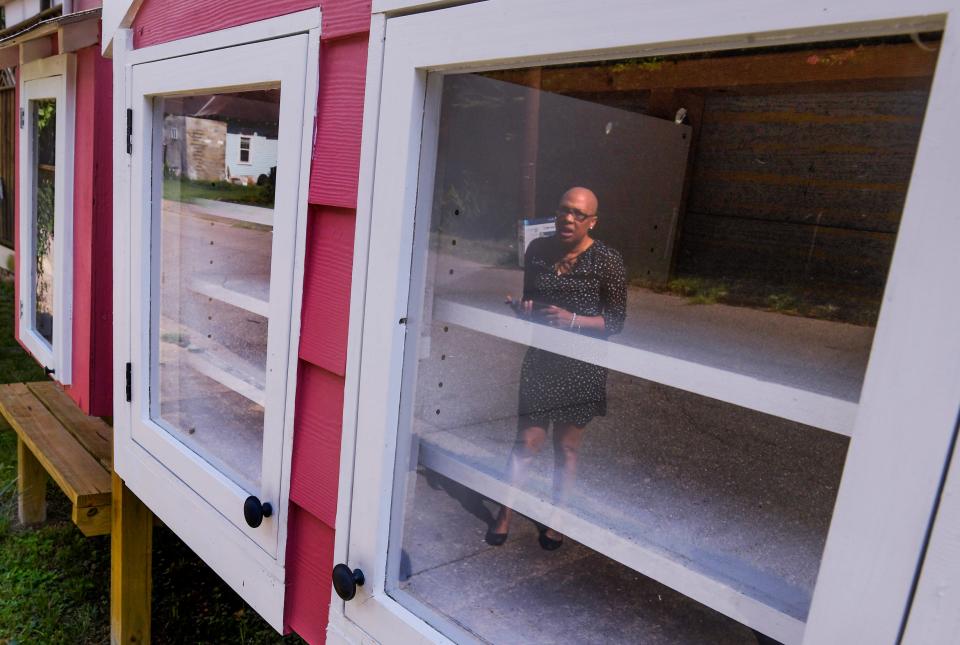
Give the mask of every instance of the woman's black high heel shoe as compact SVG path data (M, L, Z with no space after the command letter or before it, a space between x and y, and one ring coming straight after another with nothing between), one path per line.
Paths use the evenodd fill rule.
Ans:
M564 541L562 535L560 539L553 539L546 535L547 529L544 528L539 532L538 541L540 545L544 550L553 551L559 548L563 545Z
M491 546L502 546L506 541L509 533L496 533L489 529L486 534L484 539L487 544Z

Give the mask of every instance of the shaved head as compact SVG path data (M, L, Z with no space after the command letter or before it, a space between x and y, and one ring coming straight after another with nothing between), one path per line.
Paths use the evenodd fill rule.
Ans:
M572 187L563 194L560 201L561 204L569 204L574 205L582 212L592 216L597 214L598 208L598 200L595 194L590 189L583 187Z

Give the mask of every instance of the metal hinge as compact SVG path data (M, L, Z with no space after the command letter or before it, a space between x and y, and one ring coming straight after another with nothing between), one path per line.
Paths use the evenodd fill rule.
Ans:
M126 148L127 154L132 154L132 144L133 122L133 112L131 108L128 108L126 112Z
M25 110L22 106L19 110L19 124L21 129L23 129L25 125Z
M126 380L125 387L126 401L131 403L132 397L132 365L129 361L126 365L125 372Z

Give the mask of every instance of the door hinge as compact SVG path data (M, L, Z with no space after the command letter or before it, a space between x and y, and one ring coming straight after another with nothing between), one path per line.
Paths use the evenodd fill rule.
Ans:
M132 154L132 145L133 123L133 112L131 108L128 108L126 112L126 148L127 154Z
M131 403L132 397L132 365L129 361L127 364L126 362L125 375L126 379L125 386L126 401Z
M22 106L19 110L19 126L22 130L23 129L25 125L25 110Z

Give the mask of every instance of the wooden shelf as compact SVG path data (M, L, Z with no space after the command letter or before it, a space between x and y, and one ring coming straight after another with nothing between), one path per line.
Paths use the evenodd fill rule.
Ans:
M191 279L189 285L191 290L195 292L264 317L269 317L269 279L257 280L250 278L202 278L196 277Z
M691 526L678 527L670 540L669 530L645 524L648 514L645 509L613 506L621 499L580 499L561 508L551 503L549 478L533 476L523 490L502 479L502 468L491 467L489 453L478 456L478 445L437 432L422 438L418 447L421 465L500 503L507 504L523 515L551 527L572 539L674 589L692 599L788 645L801 642L810 598L782 581L772 579L768 572L754 570L737 561L733 554L718 555L689 545L690 536L682 532Z
M474 331L600 365L620 372L840 434L851 436L872 330L841 324L848 348L817 350L807 343L804 350L793 353L798 341L786 339L768 324L762 329L750 329L758 318L789 318L785 316L719 305L703 306L699 311L708 313L704 307L718 307L741 315L745 322L739 329L730 324L714 336L709 325L685 324L683 316L693 313L694 306L661 312L654 324L629 322L623 333L604 341L516 318L502 302L502 295L471 292L448 295L434 299L432 310L433 321L450 323ZM798 319L787 321L821 327L839 324ZM647 293L647 297L677 301L681 299ZM737 332L734 341L722 336L732 328ZM830 342L828 337L819 341L820 346Z

